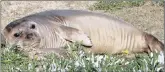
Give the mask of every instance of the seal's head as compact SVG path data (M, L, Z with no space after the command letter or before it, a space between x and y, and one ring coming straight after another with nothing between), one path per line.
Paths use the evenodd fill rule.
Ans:
M5 37L7 41L10 45L18 45L22 47L29 47L34 46L32 47L37 46L38 46L40 42L40 40L41 38L37 27L37 23L34 22L29 20L21 19L17 19L19 20L16 20L12 22L6 26L3 32Z

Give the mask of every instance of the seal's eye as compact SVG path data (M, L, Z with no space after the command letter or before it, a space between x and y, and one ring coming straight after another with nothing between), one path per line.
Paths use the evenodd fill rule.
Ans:
M31 26L31 29L35 29L35 25L33 23Z
M15 33L14 35L15 37L19 37L20 35L20 33Z

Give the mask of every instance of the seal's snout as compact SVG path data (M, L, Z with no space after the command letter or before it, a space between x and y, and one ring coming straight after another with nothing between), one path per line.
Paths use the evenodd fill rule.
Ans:
M33 39L31 38L35 35L32 33L30 33L26 35L26 39Z

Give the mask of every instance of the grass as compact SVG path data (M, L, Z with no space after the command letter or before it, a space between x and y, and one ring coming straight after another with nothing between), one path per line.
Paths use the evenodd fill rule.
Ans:
M79 45L75 44L72 44L71 46L71 50L69 50L69 52L71 56L72 57L67 59L61 58L57 58L53 53L51 54L46 55L46 58L48 59L42 60L35 60L30 59L25 55L15 49L15 47L9 47L3 48L1 60L2 72L38 72L36 71L49 72L53 71L62 72L103 72L139 72L162 72L164 71L163 66L163 64L158 60L160 55L156 53L152 53L148 55L146 54L136 54L136 57L134 58L126 58L120 55L109 55L111 56L105 55L101 55L87 54L83 51L83 47Z
M91 10L98 10L113 11L120 10L121 9L131 7L136 7L141 6L145 4L145 0L116 0L106 1L100 0L100 1L94 4L94 5L88 8ZM154 4L158 4L157 5L163 6L163 0L161 0L155 1L157 0L151 2Z

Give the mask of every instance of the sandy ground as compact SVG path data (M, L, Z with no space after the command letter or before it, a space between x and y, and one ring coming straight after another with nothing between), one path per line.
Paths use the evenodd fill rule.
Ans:
M1 12L1 29L2 29L10 22L14 20L30 14L46 10L55 9L75 9L84 10L88 10L88 7L94 4L97 1L4 1L2 2L1 3L2 7ZM159 6L145 5L143 6L130 8L126 8L112 12L105 13L117 17L121 18L137 27L138 28L142 30L152 34L158 38L162 41L164 42L164 14L163 16L164 11L163 7Z

